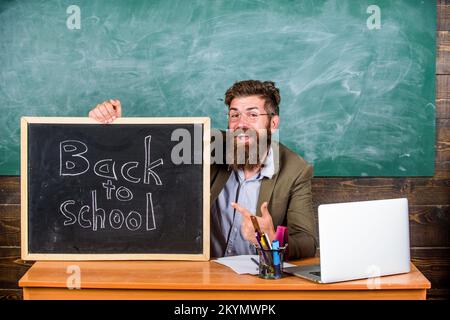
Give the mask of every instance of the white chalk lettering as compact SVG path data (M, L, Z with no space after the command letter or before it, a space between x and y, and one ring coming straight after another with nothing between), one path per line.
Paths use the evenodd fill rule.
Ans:
M86 153L88 149L87 145L80 141L74 140L67 140L60 143L60 176L75 176L80 175L88 171L90 165L88 159L82 155Z
M91 168L90 163L87 157L82 155L88 153L88 146L83 142L76 140L68 140L60 142L60 176L77 176L86 173ZM137 169L140 164L136 161L130 161L123 164L120 169L120 173L124 180L135 184L143 181L144 184L150 184L152 177L156 185L163 185L161 178L154 169L164 164L162 157L152 162L151 157L151 135L145 137L144 141L145 163L143 169L144 172L143 179L137 177L135 171L132 175L132 170ZM94 165L93 170L94 174L101 177L117 181L119 181L116 170L116 161L110 158L97 160ZM102 186L107 190L107 199L111 200L111 190L114 190L114 186L109 181ZM191 154L189 149L187 156Z
M152 197L152 193L147 193L146 196L146 222L147 222L146 226L146 230L148 231L156 229L156 225L155 220L153 205ZM151 219L150 221L149 214L149 213L151 209ZM149 224L152 223L151 225ZM149 207L150 204L150 208Z
M67 205L74 205L75 203L76 202L72 200L68 200L64 202L63 202L60 207L60 211L65 217L69 219L70 220L65 220L63 224L66 226L74 224L77 221L76 216L67 209Z
M115 161L112 161L112 159L105 159L98 161L94 166L94 173L98 176L112 179L117 180L117 177L115 171Z
M137 167L139 163L137 162L126 162L121 168L121 173L123 178L128 181L134 183L139 183L141 179L140 178L136 178L130 175L129 171Z
M116 191L116 198L120 201L129 201L133 199L133 193L127 188L123 186L120 186Z
M86 212L88 213L90 209L91 208L87 205L85 205L79 210L78 219L78 223L81 227L86 228L91 228L92 226L92 224L90 220L84 218L83 214ZM84 224L85 223L87 224Z
M131 210L126 217L126 219L122 211L116 208L110 210L108 220L106 220L106 211L102 208L98 207L97 196L97 190L91 190L91 202L92 206L86 205L81 206L78 212L78 217L67 207L75 205L75 200L65 200L60 206L60 211L63 216L67 218L64 222L64 226L70 226L76 223L83 228L91 228L94 232L107 227L105 222L109 222L109 226L113 229L121 229L125 225L126 228L131 231L135 231L141 228L143 224L143 217L137 210ZM152 193L146 193L146 199L145 230L148 231L155 230L156 228L155 216L152 197ZM88 214L91 210L91 215Z
M112 190L114 190L116 189L115 185L113 185L111 180L108 180L107 183L102 183L102 185L106 190L106 196L108 200L111 200L111 196Z
M142 218L140 214L138 212L134 211L130 211L125 221L126 226L131 232L140 228L142 223ZM134 218L133 216L134 214Z
M118 209L112 209L109 216L109 221L112 228L116 229L120 229L122 226L125 220L123 213Z
M153 170L155 168L163 164L163 162L162 158L159 159L153 162L151 162L150 152L151 150L150 146L151 140L151 135L145 137L145 157L144 178L144 183L149 185L150 181L150 176L152 176L155 181L156 185L162 185L162 182L160 178Z
M94 191L91 191L92 197L92 214L93 230L96 231L98 227L98 219L100 219L100 228L103 229L105 228L105 210L101 208L97 208L97 195L96 190L92 190Z

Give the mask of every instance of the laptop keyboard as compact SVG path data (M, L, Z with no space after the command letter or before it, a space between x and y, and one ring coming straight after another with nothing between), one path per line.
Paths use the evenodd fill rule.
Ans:
M321 277L321 272L320 271L318 272L310 272L310 274L320 277Z

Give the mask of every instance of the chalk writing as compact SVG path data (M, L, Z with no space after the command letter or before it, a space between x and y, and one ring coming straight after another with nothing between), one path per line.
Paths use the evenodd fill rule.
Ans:
M128 202L134 199L133 191L125 186L119 185L117 171L123 179L134 184L141 182L148 185L153 181L156 186L163 186L163 181L155 170L164 164L161 157L151 162L151 134L144 138L145 161L143 167L143 180L131 174L136 174L141 164L137 161L130 161L120 165L120 170L116 170L116 160L109 158L98 160L91 166L91 161L88 156L89 150L88 145L82 141L76 140L66 140L59 143L60 158L60 165L59 172L62 177L80 176L88 172L91 167L95 175L101 178L108 178L101 185L106 199L104 205L109 201L116 199L121 202ZM79 204L73 199L68 199L61 203L59 207L60 214L64 217L63 226L69 226L76 225L82 228L89 229L96 231L108 228L117 230L123 228L134 231L144 228L145 231L155 230L156 226L152 195L151 191L145 194L146 207L144 214L136 210L131 210L126 214L119 208L110 209L108 215L104 208L99 205L98 198L98 190L90 190L90 205Z

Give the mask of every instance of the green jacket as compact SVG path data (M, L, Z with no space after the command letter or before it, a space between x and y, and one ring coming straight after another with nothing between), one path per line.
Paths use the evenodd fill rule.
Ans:
M264 201L268 201L268 209L272 217L275 228L279 225L283 225L288 227L289 234L288 243L289 259L310 257L314 256L317 248L317 235L312 202L311 181L313 174L313 167L298 155L280 143L279 144L279 157L273 157L279 159L279 164L277 162L275 174L271 179L263 178L258 199L256 216L261 216L260 207ZM210 173L211 181L211 205L215 202L219 194L225 185L231 173L227 164L212 164Z

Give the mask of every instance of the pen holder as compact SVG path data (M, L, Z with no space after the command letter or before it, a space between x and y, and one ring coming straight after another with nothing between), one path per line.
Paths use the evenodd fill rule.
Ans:
M286 246L285 247L281 247L277 249L263 249L259 247L256 248L258 253L259 259L259 263L258 270L259 268L258 277L265 279L278 279L282 278L283 272L283 267L284 257Z

